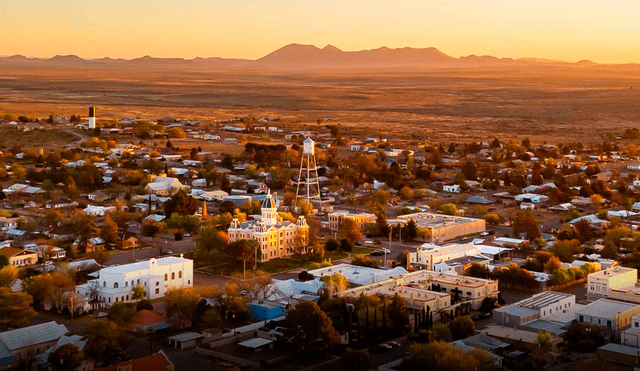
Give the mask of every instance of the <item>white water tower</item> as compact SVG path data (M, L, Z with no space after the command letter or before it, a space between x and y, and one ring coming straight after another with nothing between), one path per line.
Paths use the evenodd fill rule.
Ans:
M95 109L93 105L90 105L89 108L89 129L94 129L96 128L96 124Z
M296 202L301 198L312 204L312 200L317 200L319 210L321 210L321 199L317 168L317 164L315 156L315 143L311 138L307 137L303 143L303 149L299 174L297 181Z

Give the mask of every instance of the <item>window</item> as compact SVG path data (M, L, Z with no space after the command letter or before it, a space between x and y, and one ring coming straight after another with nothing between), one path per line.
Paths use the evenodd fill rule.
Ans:
M171 275L171 279L174 280L175 278L175 272L172 272Z
M164 281L168 281L168 275L166 274L164 274Z
M118 288L119 286L117 282L114 283L114 288Z
M109 296L108 301L110 303L111 303L111 299Z
M129 295L127 295L126 298L127 302L129 299Z
M188 280L188 284L191 284L190 280Z
M125 287L128 287L128 281L125 281Z
M155 291L156 294L159 294L159 288L156 288Z
M159 282L156 282L156 286L159 286Z
M117 296L115 299L116 304L117 303L119 298Z

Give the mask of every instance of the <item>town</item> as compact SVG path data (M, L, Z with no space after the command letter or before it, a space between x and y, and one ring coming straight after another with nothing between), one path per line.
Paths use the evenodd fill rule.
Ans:
M99 107L89 106L87 112L65 116L33 117L9 114L0 117L0 133L5 137L0 170L0 370L134 370L144 364L146 370L417 370L494 370L629 369L637 365L640 352L640 150L637 146L638 128L602 134L588 143L532 143L528 138L439 143L438 138L353 132L326 116L297 123L275 117L208 119L162 117L100 118Z

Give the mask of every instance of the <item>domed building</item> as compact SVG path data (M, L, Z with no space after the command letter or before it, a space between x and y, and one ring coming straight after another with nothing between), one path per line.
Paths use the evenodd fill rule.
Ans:
M249 240L256 240L259 245L261 255L258 260L266 261L271 259L290 256L296 253L301 253L305 252L308 245L309 227L304 217L300 216L295 223L288 221L283 221L278 214L278 206L269 189L267 196L263 201L261 207L261 216L259 220L249 221L242 223L236 218L233 219L227 232L230 243L236 241L244 239Z

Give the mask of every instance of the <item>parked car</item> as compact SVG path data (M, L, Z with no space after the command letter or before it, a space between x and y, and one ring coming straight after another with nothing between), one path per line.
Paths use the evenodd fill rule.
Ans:
M108 316L108 313L106 312L99 312L98 314L97 312L96 318L103 318Z
M391 252L390 250L386 248L381 248L383 249L373 250L375 251L371 252L371 255L383 255L390 254Z

